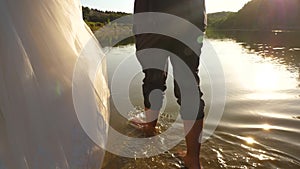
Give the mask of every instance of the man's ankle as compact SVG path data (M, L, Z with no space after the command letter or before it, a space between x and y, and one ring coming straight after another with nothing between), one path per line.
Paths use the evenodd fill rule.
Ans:
M146 122L152 126L155 127L158 119L159 113L159 111L154 110L146 108L145 109Z
M200 161L199 157L193 156L194 157L185 156L184 158L184 162L185 166L189 168L190 169L199 169L201 168Z

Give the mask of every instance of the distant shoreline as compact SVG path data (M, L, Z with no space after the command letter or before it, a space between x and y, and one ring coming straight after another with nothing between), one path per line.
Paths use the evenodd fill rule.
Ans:
M280 8L275 2L279 0L270 1L260 0L254 0L248 2L244 7L237 12L226 12L208 13L208 25L207 32L214 31L248 31L273 32L277 33L286 32L296 32L300 31L300 1L296 0L284 0L286 8ZM124 16L132 15L132 13L119 12L109 11L103 11L96 9L91 9L87 7L82 7L83 17L84 20L94 33L96 31L105 25L111 23L111 21L115 20ZM132 20L127 20L120 24L132 25ZM286 15L282 15L283 12Z

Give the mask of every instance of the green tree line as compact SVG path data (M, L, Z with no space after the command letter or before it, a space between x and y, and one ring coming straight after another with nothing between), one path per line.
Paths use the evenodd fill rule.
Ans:
M275 29L294 30L300 30L300 0L252 0L247 3L244 7L237 12L220 12L216 13L208 14L208 29L227 30L237 29L248 30L271 30ZM109 22L119 18L127 15L131 15L130 13L107 11L102 11L95 9L91 9L87 7L83 7L83 18L92 30L96 30L105 24ZM130 24L132 21L125 21Z
M97 9L91 9L88 7L82 7L83 19L92 30L93 31L97 30L104 25L109 23L112 21L124 16L131 15L131 14L123 12L106 11L102 11ZM125 22L129 23L132 21L127 21Z
M257 30L271 30L275 29L296 30L300 30L300 0L252 0L246 4L243 8L236 13L223 13L222 17L213 18L210 20L209 26L214 29L234 29ZM210 15L214 16L215 14Z

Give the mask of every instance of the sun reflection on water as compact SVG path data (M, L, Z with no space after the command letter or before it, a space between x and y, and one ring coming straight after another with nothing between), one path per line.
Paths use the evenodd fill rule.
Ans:
M269 131L271 128L272 127L268 124L264 124L260 127L264 130Z
M264 154L256 154L248 152L249 155L262 161L265 160L275 160L275 158Z
M253 86L256 90L271 91L279 88L281 84L277 82L279 82L279 78L276 71L273 66L274 65L269 64L265 64L262 68L261 66L260 68L256 73L255 77L254 78L254 86Z
M256 142L252 137L247 137L244 139L248 144L252 144Z
M249 136L247 137L239 136L235 136L238 138L243 141L244 141L248 144L251 145L255 143L257 143L254 138Z

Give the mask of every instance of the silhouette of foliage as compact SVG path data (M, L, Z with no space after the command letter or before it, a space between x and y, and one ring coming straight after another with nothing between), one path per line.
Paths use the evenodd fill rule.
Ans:
M218 13L214 13L208 14L208 18L207 23L208 21L208 28L213 27L213 28L216 27L222 23L230 16L234 14L234 12L216 12Z
M84 20L88 22L104 23L102 24L104 24L117 19L124 16L130 15L129 13L121 12L105 11L101 11L97 9L91 9L87 7L82 7L83 17Z
M211 26L217 29L236 29L259 30L270 30L277 29L300 30L300 0L253 0L249 2L240 10L237 13L229 14L228 17L217 22L212 25Z

